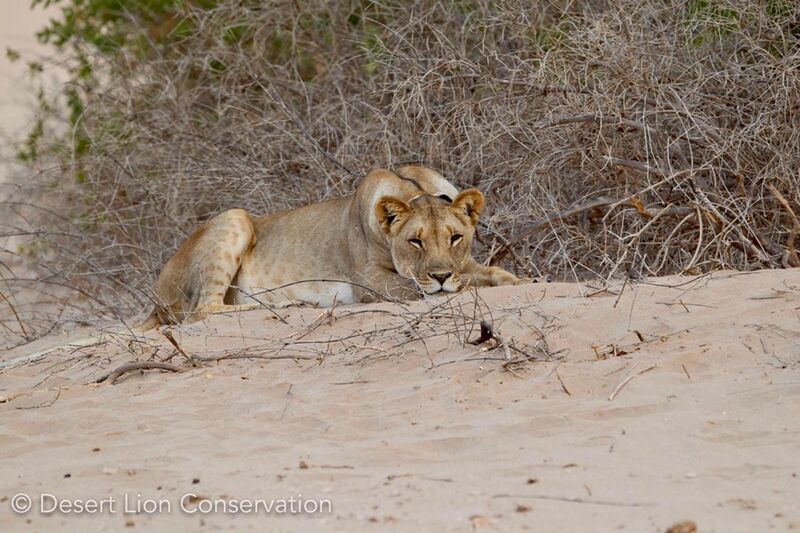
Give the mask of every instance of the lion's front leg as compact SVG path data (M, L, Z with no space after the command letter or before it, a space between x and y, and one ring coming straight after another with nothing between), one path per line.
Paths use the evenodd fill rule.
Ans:
M513 274L499 267L491 266L484 266L474 261L465 271L465 276L468 280L468 285L480 287L489 286L514 285L522 283L520 279Z
M411 300L420 298L420 291L414 281L401 276L394 271L380 265L368 264L360 275L360 282L367 288L357 287L357 291L360 295L359 300L364 303L373 302L389 299Z

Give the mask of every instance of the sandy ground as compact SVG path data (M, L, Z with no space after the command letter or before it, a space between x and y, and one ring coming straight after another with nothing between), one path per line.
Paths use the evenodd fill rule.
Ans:
M752 273L723 272L700 278L660 278L603 291L575 284L530 284L414 303L344 306L330 311L302 308L218 316L173 332L180 348L194 357L229 357L179 373L154 371L126 373L114 384L92 382L127 361L169 358L178 366L186 363L163 335L106 334L101 345L54 350L22 364L25 356L94 333L87 330L39 340L0 357L0 527L1 531L145 529L149 530L250 529L258 531L663 531L678 521L693 520L701 533L800 529L800 478L800 269ZM283 499L330 500L331 512L291 515L184 512L179 501L189 493L204 499L183 500L190 512L203 502ZM114 499L116 506L99 513L40 513L41 492L65 501ZM489 319L505 340L505 346L464 344L478 336L475 320ZM10 511L16 493L33 496L33 510L21 516ZM161 513L125 513L125 496L130 510L147 500L160 501ZM241 354L263 359L233 359Z

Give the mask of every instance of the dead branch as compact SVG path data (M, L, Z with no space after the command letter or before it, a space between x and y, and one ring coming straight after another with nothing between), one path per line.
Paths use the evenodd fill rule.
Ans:
M737 237L751 255L755 257L761 262L765 264L772 264L770 258L749 239L747 238L739 227L731 223L708 198L704 192L696 187L695 193L700 203L720 221L724 227L728 227L733 230Z
M646 164L639 161L614 157L612 156L602 156L601 158L606 161L613 164L626 167L650 174L653 174L665 178L674 178L685 174L689 174L697 171L697 169L691 168L683 169L671 174L657 167Z
M479 345L484 343L493 338L494 338L494 331L492 325L488 322L484 320L481 320L480 325L480 334L478 338L468 342L470 344L475 345Z
M170 329L165 329L162 333L163 335L173 346L194 368L197 364L193 357L184 351L179 345L175 339Z
M773 184L768 183L767 186L771 193L782 206L789 216L792 222L792 228L789 232L787 240L785 256L783 259L784 267L800 267L800 259L795 247L795 242L800 234L800 221L787 200Z
M482 320L480 324L481 332L479 337L469 343L473 345L478 345L486 342L489 340L495 340L495 348L502 347L504 351L506 361L503 365L504 368L508 368L508 365L511 364L524 361L512 361L510 353L511 347L505 338L495 331L493 327L489 322ZM529 360L528 355L515 348L512 349L526 356L525 361Z
M116 380L124 374L128 372L143 370L164 370L174 372L182 372L189 369L188 368L162 362L150 361L144 361L142 362L135 362L123 364L111 372L97 379L94 383L101 383L107 381L112 384L115 384Z
M0 295L10 308L21 330L23 338L27 340L31 339L15 307L2 291L0 291Z
M520 242L542 228L552 225L556 222L566 220L584 212L607 207L611 209L624 205L636 209L641 215L650 220L666 215L671 216L684 216L693 212L693 208L685 206L675 206L669 205L665 206L645 207L639 203L634 195L620 200L614 200L602 198L556 213L547 216L527 225L501 245L490 257L488 261L489 264L496 264L501 260Z
M615 127L624 126L646 132L651 135L661 135L669 137L669 135L659 130L640 122L620 117L608 117L598 114L583 114L585 115L566 116L539 123L533 125L531 129L543 129L578 123L586 123L593 122L603 126L608 126Z
M495 264L503 258L513 246L540 229L550 225L555 222L570 218L578 214L594 209L607 206L615 202L606 198L601 198L548 216L538 220L528 225L513 236L492 255L489 260L489 264Z

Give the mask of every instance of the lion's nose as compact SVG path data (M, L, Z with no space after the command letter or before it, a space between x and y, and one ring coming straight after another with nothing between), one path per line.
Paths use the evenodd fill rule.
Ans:
M441 284L444 285L445 282L452 276L452 272L445 272L443 273L429 273L429 277L437 281Z

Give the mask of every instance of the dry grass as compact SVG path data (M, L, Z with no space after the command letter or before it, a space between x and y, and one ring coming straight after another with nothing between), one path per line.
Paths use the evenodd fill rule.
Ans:
M799 266L795 246L800 197L800 8L789 0L704 2L611 0L592 2L447 1L322 3L275 1L254 3L227 1L213 11L186 10L197 31L169 49L156 49L146 61L124 54L96 66L109 82L87 91L88 105L73 136L87 138L92 146L79 155L58 144L20 184L19 191L5 208L17 214L1 231L31 237L23 251L35 263L37 279L83 292L83 302L60 320L98 315L125 316L143 309L158 269L198 223L229 207L244 207L257 215L349 193L366 170L416 160L439 169L461 187L478 186L490 199L476 254L525 275L565 279L633 277L682 272ZM20 341L41 333L52 320L22 305L2 325ZM19 270L4 276L4 291L12 302L21 282Z

